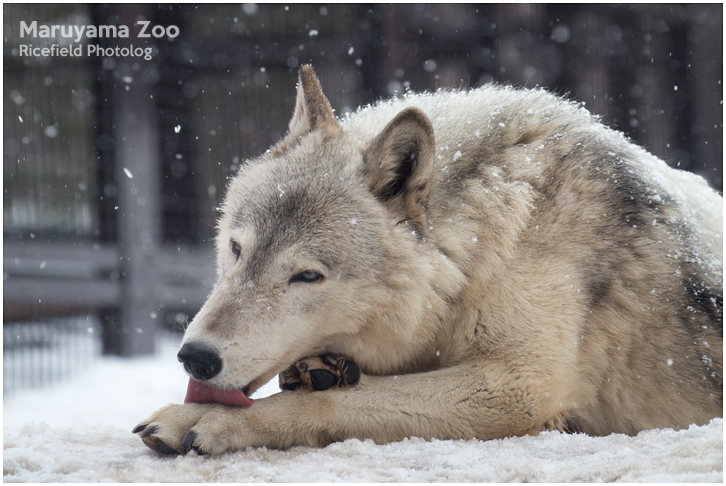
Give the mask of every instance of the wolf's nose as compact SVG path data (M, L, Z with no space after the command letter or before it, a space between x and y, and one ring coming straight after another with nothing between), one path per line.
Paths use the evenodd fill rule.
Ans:
M204 345L192 342L184 344L178 353L177 358L183 364L186 371L192 375L195 379L203 381L208 380L219 374L222 368L222 362L216 351Z

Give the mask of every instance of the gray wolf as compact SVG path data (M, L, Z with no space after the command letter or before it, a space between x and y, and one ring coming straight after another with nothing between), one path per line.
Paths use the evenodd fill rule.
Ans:
M337 120L311 67L301 68L296 104L288 134L266 153L244 165L230 182L221 210L216 242L218 283L186 331L179 357L191 374L189 403L162 408L134 429L148 446L165 453L219 453L254 446L285 448L298 445L319 446L353 437L383 443L410 437L487 440L556 429L598 435L702 424L722 415L722 198L697 176L674 169L598 122L585 108L546 93L495 86L413 95L377 103ZM319 391L305 387L253 401L246 397L302 357L340 355L361 368L356 384Z

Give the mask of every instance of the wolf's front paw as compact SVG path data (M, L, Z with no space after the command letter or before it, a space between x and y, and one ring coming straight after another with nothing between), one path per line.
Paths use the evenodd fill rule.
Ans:
M132 432L140 436L145 445L158 452L166 454L184 454L190 450L182 445L184 437L205 413L206 405L190 404L186 405L171 405L158 410L150 417L135 427Z
M286 370L279 375L279 385L282 390L296 390L304 386L315 390L325 390L332 387L347 387L356 384L360 377L360 370L357 364L340 356L330 355L304 358L296 362Z
M253 434L245 434L244 419L240 409L214 404L185 404L183 405L171 405L157 411L148 419L142 422L133 429L133 433L139 434L145 445L159 453L168 454L185 454L191 450L201 454L219 454L228 450L240 449L252 444L247 442ZM236 435L233 431L241 432Z

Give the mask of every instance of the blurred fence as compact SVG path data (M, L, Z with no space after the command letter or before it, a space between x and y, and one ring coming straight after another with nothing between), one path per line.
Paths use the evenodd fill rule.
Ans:
M3 152L4 322L20 330L29 322L66 316L91 315L98 319L104 352L126 355L152 353L155 330L184 322L199 309L214 280L212 241L216 212L228 178L245 158L262 152L285 132L294 104L296 73L300 65L312 61L337 114L407 90L471 87L494 81L529 87L544 86L586 103L588 108L668 162L704 175L716 189L722 190L722 4L694 5L474 4L332 5L200 5L4 4L4 139ZM149 19L152 25L178 26L180 35L173 39L84 39L105 45L125 43L154 48L152 59L86 56L74 57L19 57L20 21L52 25L133 25L137 19ZM20 348L27 340L5 337L5 343ZM31 41L46 46L60 40L37 38Z
M4 326L3 331L3 391L7 393L30 387L39 387L46 386L68 376L79 369L89 366L99 353L100 341L97 337L100 331L99 323L92 316L78 318L57 318L36 322L32 321Z

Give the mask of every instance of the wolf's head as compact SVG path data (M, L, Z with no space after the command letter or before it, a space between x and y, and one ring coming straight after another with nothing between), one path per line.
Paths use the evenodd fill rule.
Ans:
M373 139L362 143L341 129L314 73L308 65L301 69L295 111L286 136L266 154L245 164L231 182L223 204L216 242L218 281L210 297L186 331L183 347L206 356L192 374L216 387L253 391L301 357L325 353L343 354L354 360L369 374L389 373L419 367L422 348L435 345L434 322L445 312L445 293L439 289L457 287L451 263L426 241L426 212L434 155L434 132L428 119L421 111L411 108L402 111Z

